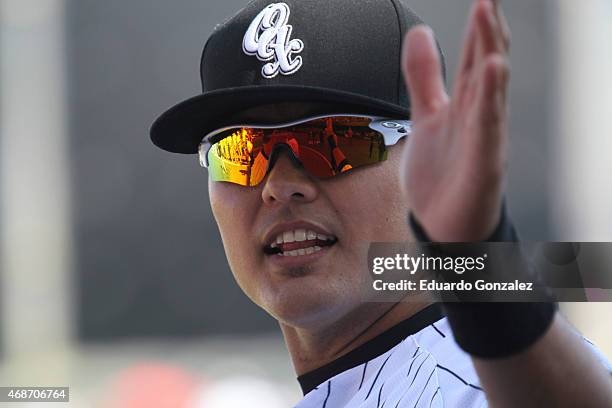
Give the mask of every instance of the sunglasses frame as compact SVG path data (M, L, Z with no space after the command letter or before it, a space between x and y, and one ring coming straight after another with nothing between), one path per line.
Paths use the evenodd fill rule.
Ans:
M384 142L387 147L397 144L401 139L410 135L412 131L412 121L404 119L376 116L361 114L329 114L310 117L289 122L271 125L269 124L247 124L226 126L209 133L205 136L199 146L198 152L200 165L205 168L209 168L208 158L208 154L213 145L224 138L216 140L216 136L228 130L238 128L277 129L282 129L310 122L315 120L339 117L355 117L372 119L369 127L383 135Z

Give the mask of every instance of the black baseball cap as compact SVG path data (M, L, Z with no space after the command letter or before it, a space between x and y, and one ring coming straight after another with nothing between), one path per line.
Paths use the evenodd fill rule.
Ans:
M257 107L288 103L318 106L321 111L312 111L311 114L344 113L359 113L401 118L410 118L409 100L400 65L402 42L405 32L423 21L400 0L254 0L230 19L217 27L207 41L202 54L200 69L202 93L178 104L163 113L152 125L150 133L153 143L164 150L179 153L197 153L199 145L205 135L219 128L239 123L241 113Z

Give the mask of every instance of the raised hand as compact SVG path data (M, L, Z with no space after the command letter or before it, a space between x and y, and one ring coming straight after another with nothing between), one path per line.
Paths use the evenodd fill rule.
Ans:
M499 220L504 179L508 133L507 103L509 31L498 4L492 0L475 0L471 10L463 47L462 58L451 97L445 90L439 56L432 31L427 26L417 26L408 33L404 42L402 66L411 98L413 133L405 148L400 175L411 210L432 240L443 242L478 241L485 239L492 233Z

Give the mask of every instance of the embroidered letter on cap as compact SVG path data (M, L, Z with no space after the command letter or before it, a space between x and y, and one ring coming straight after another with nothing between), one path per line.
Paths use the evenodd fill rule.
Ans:
M247 55L256 56L260 61L269 62L262 67L262 75L266 78L274 78L280 73L284 75L291 75L298 71L302 65L302 57L298 56L293 58L293 54L301 53L305 45L298 39L290 39L293 27L288 24L290 12L289 6L285 3L276 3L268 6L258 14L249 27L244 37L243 44L243 50Z

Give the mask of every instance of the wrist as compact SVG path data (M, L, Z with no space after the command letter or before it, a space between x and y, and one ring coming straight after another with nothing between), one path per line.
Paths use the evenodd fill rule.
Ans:
M443 306L456 341L463 350L474 356L482 358L501 358L522 352L537 341L550 327L557 309L557 304L550 302L533 302L513 303L491 302L444 302ZM499 222L489 237L485 242L518 242L518 235L507 213L505 202L502 202ZM409 219L410 226L416 240L420 242L432 242L423 228L411 213ZM531 272L528 263L523 257L519 257L512 265L512 271L516 270L517 275Z
M507 208L505 200L502 200L497 223L495 227L484 242L515 242L519 241L518 235L507 213ZM431 239L425 229L411 211L409 214L409 224L415 240L419 242L440 242Z

